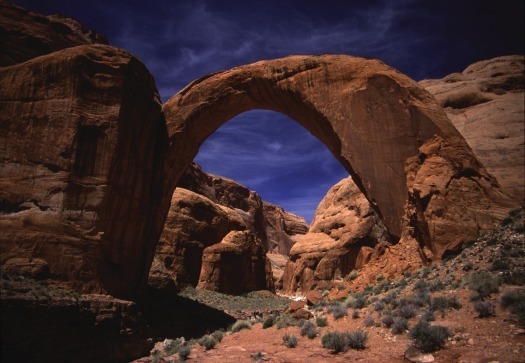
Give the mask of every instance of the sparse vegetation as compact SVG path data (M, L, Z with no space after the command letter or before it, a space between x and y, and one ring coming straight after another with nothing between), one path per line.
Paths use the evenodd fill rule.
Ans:
M328 325L328 323L327 318L323 317L317 317L316 319L316 323L318 327L324 327Z
M457 296L439 296L431 299L430 309L434 312L439 311L442 313L443 317L447 311L451 309L457 309L455 310L461 309L462 305Z
M510 309L511 313L516 315L517 321L521 327L525 327L525 289L517 289L513 290L508 290L503 293L501 297L501 307Z
M221 342L224 336L224 332L220 330L215 330L211 335L217 342Z
M251 329L252 326L250 322L246 320L239 320L235 323L234 323L231 329L232 332L235 333L241 331L239 330L247 329Z
M337 304L331 306L327 309L327 313L331 313L333 316L335 320L337 320L347 315L348 314L347 309L343 304Z
M191 347L189 346L183 346L179 348L178 353L179 356L182 361L185 361L189 356L191 352Z
M395 317L394 316L393 321L391 328L391 332L394 334L401 334L405 332L405 330L407 330L409 326L407 319L402 317Z
M287 348L293 348L297 346L298 342L297 338L294 335L286 333L283 337L283 342Z
M319 329L317 329L316 325L310 321L306 321L303 325L300 331L301 336L306 336L310 339L314 339L318 334L319 333Z
M498 278L487 272L483 271L479 271L473 273L466 278L465 282L469 289L477 293L471 297L473 300L480 299L484 299L490 296L490 295L499 291L499 282Z
M295 325L296 324L296 320L289 314L282 314L275 320L275 324L278 330L279 329L286 328L286 327Z
M487 317L495 316L495 310L494 306L491 302L483 301L476 301L474 307L480 318L489 318Z
M357 309L353 311L352 315L352 319L358 319L360 316L360 311Z
M274 316L270 316L264 320L262 328L265 329L266 329L273 326L275 322L275 318Z
M382 322L383 326L390 329L394 322L394 318L390 315L383 317Z
M206 335L204 336L198 340L199 345L203 346L206 350L210 350L214 348L217 343L217 341L210 335Z
M367 315L363 321L363 323L366 327L370 327L375 325L375 320L373 316L372 315Z
M413 341L415 346L425 352L432 352L442 348L450 334L446 328L442 326L436 325L431 325L426 321L419 321L410 331L408 337Z
M325 334L322 338L321 342L323 347L329 349L334 353L344 352L350 349L354 349L359 350L365 349L368 338L368 333L360 330L352 332L346 332L342 333L336 332L329 332Z

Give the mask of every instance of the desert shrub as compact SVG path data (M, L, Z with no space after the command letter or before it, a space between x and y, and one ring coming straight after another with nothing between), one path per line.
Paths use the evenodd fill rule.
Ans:
M151 363L158 363L162 358L162 353L158 350L154 350L151 355L152 355L152 358Z
M366 327L370 327L375 325L375 320L373 316L372 315L367 315L363 321L363 323Z
M374 309L377 311L381 311L385 308L385 304L383 302L379 301L374 304Z
M174 354L178 352L180 347L184 342L184 338L176 338L178 339L170 340L166 341L166 342L164 346L164 351L168 356Z
M335 320L337 320L345 316L347 316L347 308L341 304L336 304L338 305L333 305L328 308L327 311L327 312L332 314Z
M463 269L462 267L463 271L469 271L473 269L473 264L471 262L467 262L463 267Z
M214 348L217 343L217 341L210 335L206 335L204 336L198 340L199 345L203 346L205 349L206 350L210 350Z
M322 297L324 297L328 296L329 292L329 290L324 290L322 293Z
M499 289L499 280L491 274L484 271L478 271L468 276L465 282L469 289L478 293L473 297L483 299L490 296L493 293L497 293Z
M507 217L503 219L500 223L501 226L505 226L511 223L512 223L512 218L508 217Z
M485 301L477 301L474 306L474 307L480 318L485 318L490 317L495 315L495 309L492 303Z
M525 289L516 289L514 290L508 290L503 293L501 297L501 306L504 308L510 308L511 313L515 314L518 321L518 325L525 328Z
M250 322L246 320L239 320L232 326L231 331L234 333L241 331L239 330L247 329L251 329L251 325L252 326Z
M283 337L283 342L287 348L293 348L297 346L298 342L297 338L294 335L286 333Z
M391 327L394 322L394 319L390 314L382 319L382 323L384 327L389 328Z
M368 341L368 333L364 331L360 330L355 331L351 332L345 334L347 342L347 345L352 349L360 350L365 349L366 342Z
M451 309L455 309L457 310L461 308L462 304L456 296L438 296L431 300L430 308L433 312L437 311L441 311L443 315L447 311Z
M191 348L188 346L183 346L179 348L178 353L179 356L182 361L186 360L189 356L191 351Z
M357 270L353 270L348 274L347 279L349 281L351 281L358 277L358 272Z
M262 328L265 329L266 329L273 326L275 322L275 317L271 316L270 316L264 320Z
M429 286L429 291L434 292L444 290L446 286L444 282L442 281L437 281Z
M336 332L329 332L325 334L322 338L321 342L323 347L330 349L334 353L344 352L350 349L354 349L358 350L365 349L365 346L368 339L368 333L360 330L352 332L346 332L342 333Z
M350 295L345 301L345 306L348 308L360 309L365 307L367 304L367 299L363 295L359 295L355 294L356 295Z
M224 332L220 330L215 330L211 335L217 342L221 342L224 336Z
M421 320L428 321L426 322L435 321L435 317L434 313L431 309L427 309L423 314L421 317Z
M387 279L383 279L385 280L381 280L374 288L373 292L376 294L378 294L384 291L388 291L389 290L391 286L391 282Z
M328 325L328 323L327 318L323 317L318 317L317 316L316 321L317 326L322 327L324 327Z
M410 331L408 337L413 341L415 346L425 352L432 352L437 350L443 347L447 339L450 335L446 327L436 325L432 326L426 321L419 321Z
M405 332L405 330L407 330L409 326L408 321L406 318L400 317L395 317L394 316L393 321L391 328L391 332L394 334L401 334Z
M306 321L307 323L307 320L303 318L301 318L297 320L295 324L298 327L302 327L305 323Z
M334 353L344 352L348 350L348 347L345 341L344 335L340 333L336 332L329 332L322 336L321 342L323 347L329 349Z
M306 336L310 339L314 339L316 337L319 332L315 324L309 321L306 321L303 325L300 331L301 336Z
M493 261L490 270L493 271L503 271L509 269L510 265L509 262L508 262L504 260L498 259Z
M414 285L413 289L416 290L427 289L428 287L428 283L423 279L419 279Z
M417 316L418 312L418 308L415 305L411 304L407 304L409 305L404 305L400 306L394 311L394 315L408 319Z
M358 319L360 316L360 311L357 309L353 311L352 315L352 319Z
M282 314L275 320L275 324L278 330L279 329L286 328L286 327L295 325L296 324L296 320L289 314Z

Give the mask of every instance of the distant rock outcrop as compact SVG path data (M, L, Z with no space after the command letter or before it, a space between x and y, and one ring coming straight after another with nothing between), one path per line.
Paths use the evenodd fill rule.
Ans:
M466 140L476 155L491 174L495 176L504 191L522 204L525 203L525 106L524 98L525 76L524 55L515 55L496 58L475 63L467 67L463 72L451 74L440 80L424 80L419 83L435 96L438 101L443 107L449 118Z
M28 11L12 3L5 1L0 1L0 45L0 66L7 66L21 63L33 58L67 48L80 45L99 44L108 44L107 39L101 35L84 27L74 19L60 15L53 15L45 16Z
M259 289L273 288L272 270L270 262L266 260L266 252L293 245L293 238L301 232L305 233L308 227L302 218L286 212L280 207L263 202L258 194L229 179L207 174L194 162L181 179L173 195L170 210L156 251L156 255L150 273L150 283L164 285L168 283L165 279L172 279L178 287L195 286L216 291L236 294ZM245 234L236 235L232 246L230 233L234 231L245 231ZM234 278L235 282L228 282L226 277Z
M366 198L359 190L349 176L338 183L330 189L317 208L314 219L308 233L299 239L290 252L289 260L285 267L283 278L283 290L287 292L301 291L306 292L316 287L329 287L335 279L340 279L348 274L352 270L360 267L368 261L370 253L379 243L388 244L388 237L386 229Z

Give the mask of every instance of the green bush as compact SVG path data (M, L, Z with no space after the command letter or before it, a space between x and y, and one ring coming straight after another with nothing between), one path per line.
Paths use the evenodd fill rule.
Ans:
M433 352L443 347L447 339L450 335L446 327L435 325L431 325L426 321L421 321L413 327L410 331L408 337L413 341L415 346L425 352Z
M264 320L262 328L265 329L266 329L273 326L275 322L275 319L272 315Z
M224 332L220 330L215 330L211 335L217 342L221 342L224 336Z
M337 320L345 316L347 316L347 308L340 304L336 304L338 305L333 305L328 308L327 311L327 312L332 314L335 320Z
M408 321L406 318L400 317L394 317L393 319L393 323L391 328L391 332L394 334L401 334L405 332L405 330L407 330L409 326Z
M292 348L296 347L298 343L297 338L293 335L286 333L283 337L283 342L287 348Z
M329 349L334 353L344 352L350 349L354 349L359 350L365 349L365 346L368 339L368 333L360 330L352 332L346 332L342 333L336 332L328 332L322 337L321 342L323 347Z
M466 278L466 284L470 290L474 291L478 294L474 297L483 299L489 297L490 295L499 291L499 280L491 274L487 272L483 271L479 271L472 274Z
M231 331L234 333L241 331L239 330L247 329L251 329L252 326L250 322L246 320L239 320L232 326Z
M183 346L179 348L178 354L180 358L183 362L185 360L189 357L191 350L192 349L188 346Z
M286 327L296 325L297 321L289 314L282 314L275 320L275 324L278 330L279 329L286 328Z
M328 323L327 318L323 317L318 317L317 316L316 321L317 326L322 327L324 327L328 325Z
M431 300L430 308L433 312L437 311L441 311L443 315L447 311L451 309L459 310L462 306L461 302L459 301L458 297L454 296L438 296Z
M480 318L487 318L493 316L495 316L495 309L492 303L484 301L477 301L474 307Z
M300 332L301 336L306 336L310 339L314 339L317 335L319 331L314 323L309 321L306 321L301 328Z
M204 336L198 340L199 345L203 346L205 349L206 350L210 350L214 348L217 343L217 341L210 335L206 335Z

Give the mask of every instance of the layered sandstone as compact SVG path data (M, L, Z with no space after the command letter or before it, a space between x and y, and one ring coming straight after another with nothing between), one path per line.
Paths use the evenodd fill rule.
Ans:
M260 290L274 290L271 270L270 261L266 259L266 252L264 247L256 237L251 233L247 231L232 231L219 243L204 249L202 261L202 267L199 280L197 287L199 288L231 294L238 294L249 291Z
M33 58L67 48L80 45L99 44L109 44L104 36L84 27L74 19L59 15L52 15L46 16L28 11L12 3L1 0L0 5L0 45L0 66L7 66L21 63Z
M308 226L304 218L285 211L282 207L267 202L263 202L263 213L265 221L266 232L268 243L268 248L271 252L287 256L291 248L301 236L305 234L308 230Z
M525 200L525 106L524 99L525 69L523 56L505 56L475 63L467 67L463 72L451 74L442 79L420 81L421 85L434 95L454 125L464 137L476 155L491 174L495 176L505 192L523 204Z
M144 285L159 234L156 225L163 217L159 208L162 195L162 162L167 139L165 124L153 78L140 61L127 52L105 45L86 45L66 49L11 66L0 68L0 201L0 263L10 265L18 257L32 262L37 259L47 266L51 277L67 282L81 292L106 292L123 297L135 296Z
M389 239L386 229L366 198L356 186L351 177L342 180L331 188L318 206L311 226L308 233L299 239L290 251L289 260L286 265L283 277L283 290L290 292L300 291L305 292L317 287L323 288L329 287L335 279L340 279L348 274L351 270L361 268L370 258L370 252L379 244L387 244Z

